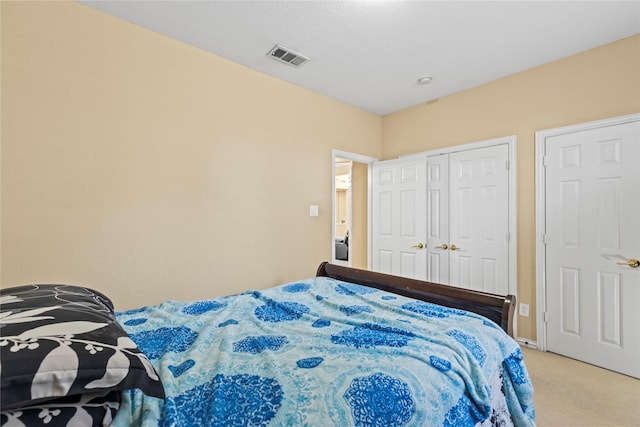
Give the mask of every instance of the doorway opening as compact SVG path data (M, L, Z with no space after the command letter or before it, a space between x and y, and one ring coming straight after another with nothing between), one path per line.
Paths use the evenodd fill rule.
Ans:
M332 250L332 263L363 269L368 269L370 265L370 217L371 165L378 160L372 157L336 150L332 150L332 157Z
M349 246L349 235L352 224L352 167L353 163L351 160L340 158L335 158L335 202L334 243L334 263L346 265L350 265Z

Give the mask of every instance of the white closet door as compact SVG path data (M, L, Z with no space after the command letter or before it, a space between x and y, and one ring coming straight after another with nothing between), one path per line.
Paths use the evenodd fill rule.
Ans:
M427 280L438 283L449 283L449 183L449 154L441 154L427 158L427 258Z
M640 378L640 268L632 261L640 258L640 122L627 123L573 132L545 138L546 252L545 280L547 317L546 330L548 350L629 375Z
M424 280L426 276L426 259L425 255L426 235L426 209L425 196L426 192L425 177L426 162L423 158L394 160L375 163L373 167L372 233L372 269L380 272Z
M450 270L449 283L460 287L501 294L509 294L509 167L508 163L509 151L507 143L489 147L462 151L449 154L450 175L450 242L449 246L450 262Z
M509 143L503 143L456 152L422 157L410 157L373 164L372 239L372 270L501 294L509 294L509 172L508 167Z

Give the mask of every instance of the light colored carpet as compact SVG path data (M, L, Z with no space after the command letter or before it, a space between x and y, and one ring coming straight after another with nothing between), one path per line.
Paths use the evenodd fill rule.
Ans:
M553 427L557 426L570 427L596 426L603 427L615 426L630 427L640 427L640 380L555 354L547 352L543 352L523 347L523 352L526 366L534 386L534 403L536 407L536 422L539 427Z

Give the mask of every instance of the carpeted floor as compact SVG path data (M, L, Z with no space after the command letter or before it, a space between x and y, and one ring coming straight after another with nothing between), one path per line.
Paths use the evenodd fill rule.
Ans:
M534 386L534 402L536 406L536 422L538 427L573 427L594 426L607 427L611 426L640 427L640 380L551 353L538 351L523 347L525 362Z

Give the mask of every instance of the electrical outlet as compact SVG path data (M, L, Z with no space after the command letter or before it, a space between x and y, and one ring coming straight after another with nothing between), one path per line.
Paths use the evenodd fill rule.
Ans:
M529 317L529 306L528 304L520 303L519 306L519 315L523 317Z

